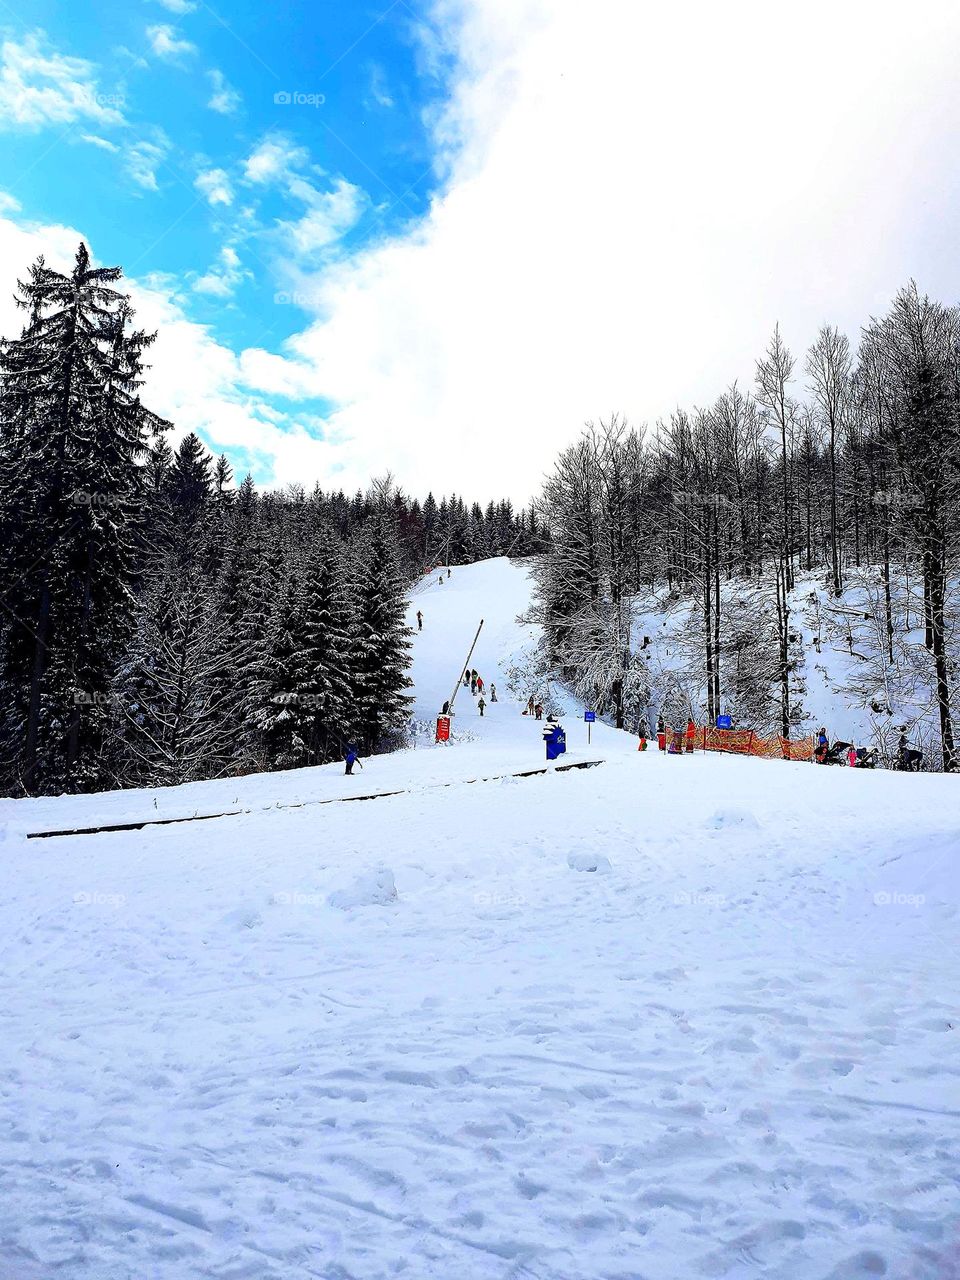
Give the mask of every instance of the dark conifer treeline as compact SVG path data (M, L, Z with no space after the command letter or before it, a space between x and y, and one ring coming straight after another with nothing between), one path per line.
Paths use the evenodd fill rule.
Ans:
M370 752L396 743L409 720L405 594L412 578L439 563L463 563L496 554L528 554L542 546L536 519L505 502L470 508L458 497L411 502L386 479L362 493L257 492L249 476L235 489L228 459L213 459L193 433L171 450L164 423L140 403L145 354L153 338L134 329L128 300L115 287L119 269L93 269L82 245L73 272L64 276L39 261L19 288L25 331L0 349L0 790L10 794L167 783L323 762L338 756L347 740Z

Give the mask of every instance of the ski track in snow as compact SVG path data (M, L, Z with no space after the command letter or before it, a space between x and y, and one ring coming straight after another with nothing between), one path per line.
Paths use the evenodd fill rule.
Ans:
M960 1019L956 941L960 802L954 779L850 772L735 758L639 756L635 740L598 726L591 753L607 758L603 769L428 791L417 784L480 775L505 757L532 768L542 761L539 730L502 702L481 722L462 691L457 744L367 761L366 777L346 779L335 769L227 781L155 793L7 803L0 924L0 1280L294 1279L621 1280L722 1277L792 1280L955 1280L960 1274ZM415 639L418 714L427 719L445 699L478 610L493 614L476 666L487 674L524 639L512 618L526 600L522 570L491 561L417 593L429 629ZM254 812L216 822L27 843L25 830L85 824L89 815L186 811L239 794ZM263 811L270 799L324 797L405 777L412 791L375 804ZM572 757L586 758L584 727L567 720Z

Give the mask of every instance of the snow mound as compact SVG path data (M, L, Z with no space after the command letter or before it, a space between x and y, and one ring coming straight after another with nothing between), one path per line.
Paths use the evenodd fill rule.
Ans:
M578 852L569 854L567 861L570 868L578 871L605 874L611 871L611 864L605 856L594 852Z
M233 910L221 918L221 924L230 928L244 928L251 929L263 924L262 916L258 908L248 905L244 905Z
M725 807L715 811L704 825L708 828L719 830L728 828L759 829L760 824L753 813L745 809L730 807Z
M393 872L383 865L356 878L352 884L332 892L328 897L328 904L332 907L343 910L350 910L360 907L374 905L387 905L398 898Z

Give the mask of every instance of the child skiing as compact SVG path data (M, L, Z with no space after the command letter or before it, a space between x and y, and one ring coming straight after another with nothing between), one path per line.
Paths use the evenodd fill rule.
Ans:
M484 711L487 704L484 698L481 693L478 702L478 709L481 719L484 715Z
M359 763L361 768L363 767L362 762L359 758L356 746L351 743L345 746L345 775L352 775L353 767L355 763Z
M491 697L490 699L491 703L495 703L498 701L495 683L491 683Z

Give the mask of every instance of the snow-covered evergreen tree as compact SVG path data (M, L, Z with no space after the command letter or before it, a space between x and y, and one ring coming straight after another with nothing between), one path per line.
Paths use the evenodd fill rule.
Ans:
M366 750L373 751L405 725L410 709L408 666L410 645L409 631L405 623L405 583L399 568L397 551L388 521L380 518L361 536L356 552L356 576L354 592L356 611L349 674L355 702L357 734Z
M128 633L135 568L134 527L141 511L142 467L148 429L161 425L139 402L143 356L152 338L131 328L132 312L124 295L112 287L121 276L119 268L93 268L85 245L80 245L72 273L64 275L38 260L20 286L17 301L28 317L21 337L4 342L0 354L0 542L3 548L0 584L5 606L3 643L4 768L7 784L30 792L41 786L91 786L95 781L112 675Z
M343 552L328 531L322 531L316 540L304 570L303 641L297 660L297 685L300 728L310 763L320 763L339 755L344 743L352 738L358 727L358 708L350 672L350 662L354 641L354 607L343 564Z

